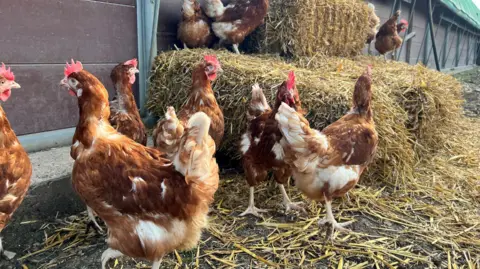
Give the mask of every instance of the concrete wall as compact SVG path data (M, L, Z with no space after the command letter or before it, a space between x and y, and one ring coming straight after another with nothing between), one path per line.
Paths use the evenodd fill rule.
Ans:
M78 122L78 112L76 101L66 91L57 85L62 78L65 61L71 58L82 61L84 68L96 75L112 93L112 87L109 76L112 67L119 62L127 60L137 56L136 17L135 0L0 0L0 36L1 52L0 61L12 66L17 81L23 88L14 90L10 99L2 105L17 135L33 133L72 127Z

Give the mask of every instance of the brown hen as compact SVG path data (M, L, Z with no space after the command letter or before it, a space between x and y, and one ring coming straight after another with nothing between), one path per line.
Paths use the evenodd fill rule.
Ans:
M106 269L107 260L125 255L153 261L152 269L159 269L162 257L175 250L185 250L194 247L199 241L202 229L206 227L208 208L218 187L218 165L213 157L215 148L214 140L208 135L211 119L202 112L192 115L186 124L186 130L180 142L178 154L175 158L175 166L170 160L166 159L161 151L143 146L120 134L109 124L108 119L110 113L107 91L97 78L83 69L81 62L73 62L65 68L65 77L61 83L69 89L70 93L77 97L80 115L76 131L77 147L71 151L76 156L72 174L73 187L82 200L106 223L108 230L107 243L109 247L102 255L102 268Z
M275 116L282 102L286 103L296 111L302 112L300 99L295 84L295 76L292 70L289 75L289 79L279 86L276 97L276 102L273 110L270 108L262 91L258 84L253 86L252 91L252 99L248 111L247 116L250 121L246 132L242 137L240 148L245 175L250 188L249 204L247 209L240 215L243 216L249 214L260 216L260 212L265 212L266 210L255 207L254 200L254 190L256 186L265 180L269 171L273 171L274 178L283 196L283 203L287 211L294 210L305 212L305 208L301 207L301 203L292 203L286 192L284 186L288 181L291 176L291 170L284 160L284 151L282 147L279 143L282 137L282 135L275 120Z
M24 149L20 144L14 132L11 127L4 111L0 105L0 232L4 229L13 214L22 202L27 192L30 185L32 170L31 163L27 154ZM19 84L15 82L15 78L13 72L2 63L0 70L0 100L4 102L7 101L11 94L11 89L21 88ZM4 251L0 237L0 253L10 259L14 257L16 253Z
M348 231L345 227L352 222L337 223L332 212L332 199L342 196L355 186L364 170L373 160L378 142L378 137L373 119L373 114L371 104L372 95L371 86L371 79L372 73L370 65L366 71L357 81L353 96L353 105L349 113L327 127L321 132L310 128L307 120L287 104L282 104L276 116L283 138L281 142L286 154L285 160L292 168L297 187L309 198L318 201L325 202L327 214L325 218L319 221L319 225L332 224L332 230Z

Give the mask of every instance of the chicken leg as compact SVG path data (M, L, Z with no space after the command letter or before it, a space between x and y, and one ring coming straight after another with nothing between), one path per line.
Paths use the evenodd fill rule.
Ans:
M106 266L108 262L110 259L117 258L123 256L123 252L122 254L120 251L109 248L103 252L101 258L102 265L102 269L106 269Z
M154 269L159 269L162 262L162 259L155 261L152 266L151 268Z
M239 50L238 46L239 48L239 44L233 44L233 49L236 54L240 54Z
M4 257L8 259L9 260L13 259L15 257L16 253L8 251L3 249L2 240L2 238L0 238L0 257Z
M250 188L249 204L248 208L239 216L244 216L250 214L255 215L253 216L261 217L261 215L260 213L268 212L268 210L256 208L254 204L254 188L252 185Z
M91 223L87 224L87 233L89 228L92 222L93 222L93 225L97 231L101 234L103 234L103 230L97 222L95 218L95 216L94 212L91 208L87 206L87 213Z
M326 217L320 220L319 220L318 224L319 226L323 226L327 224L327 223L331 225L332 226L331 233L329 237L332 238L333 236L334 231L337 230L341 232L345 232L347 233L352 231L344 227L347 226L353 223L353 221L344 222L342 223L338 223L335 219L333 215L332 209L331 200L328 200L325 196L326 213Z
M282 194L283 198L283 203L286 209L286 212L292 211L292 210L304 213L304 214L308 214L303 206L305 204L302 202L294 202L296 203L291 202L291 201L287 193L283 184L277 184Z

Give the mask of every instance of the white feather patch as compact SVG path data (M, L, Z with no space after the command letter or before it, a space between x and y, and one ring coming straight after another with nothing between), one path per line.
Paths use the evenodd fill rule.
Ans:
M275 143L272 149L272 151L275 155L275 158L278 160L283 160L285 154L284 153L283 147L278 143Z
M242 139L240 145L240 149L243 155L244 154L248 151L249 147L250 149L251 142L248 134L246 133L242 135Z
M144 250L148 246L154 247L154 246L163 244L166 242L173 240L183 240L186 232L186 226L185 222L175 219L174 218L171 222L172 229L170 231L166 229L162 226L155 224L154 222L141 220L138 223L135 230L139 238Z

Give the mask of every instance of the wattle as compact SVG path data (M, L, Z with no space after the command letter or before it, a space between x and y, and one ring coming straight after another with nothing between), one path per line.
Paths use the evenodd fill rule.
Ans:
M3 102L7 101L11 94L11 90L9 89L6 90L0 94L0 100L5 101Z

